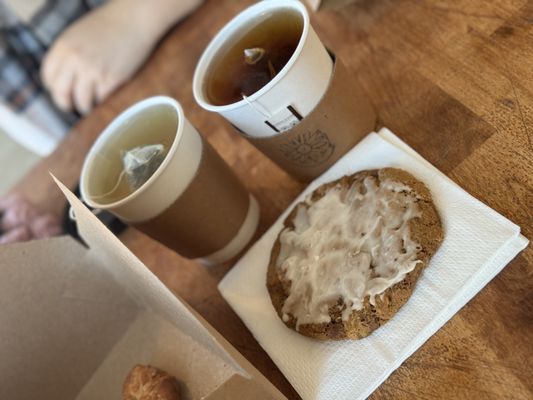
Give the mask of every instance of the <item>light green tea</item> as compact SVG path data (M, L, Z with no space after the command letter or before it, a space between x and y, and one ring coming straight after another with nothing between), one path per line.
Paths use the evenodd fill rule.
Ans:
M151 145L162 145L164 149L164 155L166 155L174 140L177 129L178 117L175 111L169 106L149 109L125 122L119 129L118 133L108 140L105 146L95 158L88 182L88 193L90 198L101 204L109 204L120 200L133 193L136 189L132 187L131 180L124 173L124 157L126 152L136 148ZM157 160L159 164L162 160Z

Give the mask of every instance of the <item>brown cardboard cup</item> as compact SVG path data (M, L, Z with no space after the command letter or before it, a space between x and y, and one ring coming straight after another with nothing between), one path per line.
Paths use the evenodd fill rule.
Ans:
M259 212L257 202L246 190L228 166L187 120L179 103L170 98L160 96L147 99L136 104L117 117L102 133L91 149L85 161L81 176L80 187L83 200L93 208L107 210L185 257L198 258L209 265L229 260L239 253L250 240L258 224ZM109 171L121 171L121 155L115 144L127 136L132 136L128 142L137 145L149 145L157 133L152 130L164 129L171 131L170 148L162 163L152 176L139 188L125 197L105 202L100 194L114 187L119 177Z
M328 89L316 107L293 128L273 136L264 138L251 137L241 132L250 142L290 174L302 181L310 181L324 172L366 135L375 128L376 118L376 113L362 89L338 56L335 60L334 71Z

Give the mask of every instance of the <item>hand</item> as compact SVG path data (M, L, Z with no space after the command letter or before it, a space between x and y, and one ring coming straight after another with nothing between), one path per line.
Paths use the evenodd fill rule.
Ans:
M9 196L0 198L0 245L17 242L50 237L60 235L62 231L60 220L50 214L40 214L36 207L32 203L17 195L11 195Z
M135 7L125 7L122 1L113 1L94 10L71 25L59 36L44 58L41 74L43 82L50 92L57 106L66 112L75 108L82 114L89 112L94 103L102 101L115 89L131 77L147 56L153 43L152 35L148 35L135 12Z
M145 61L157 41L176 20L187 13L198 4L199 0L112 0L81 18L65 30L57 39L44 58L41 73L43 82L50 92L55 103L64 111L76 109L83 114L88 113L95 104L103 100L118 87L129 79Z

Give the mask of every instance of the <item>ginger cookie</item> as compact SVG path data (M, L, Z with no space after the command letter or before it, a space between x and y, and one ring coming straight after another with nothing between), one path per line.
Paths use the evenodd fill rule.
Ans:
M285 325L303 335L323 340L358 339L365 337L389 320L410 297L423 270L444 239L439 215L433 204L430 192L424 184L405 171L393 168L359 172L320 186L305 200L296 205L284 222L284 226L273 247L267 273L267 287L274 307Z

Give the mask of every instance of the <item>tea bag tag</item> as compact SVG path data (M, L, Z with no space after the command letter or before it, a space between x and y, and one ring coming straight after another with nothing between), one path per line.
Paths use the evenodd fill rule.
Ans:
M292 128L300 122L304 118L290 105L286 107L281 109L272 115L265 123L276 132L282 132L288 130Z

